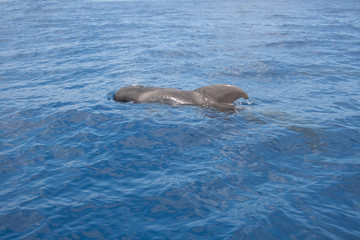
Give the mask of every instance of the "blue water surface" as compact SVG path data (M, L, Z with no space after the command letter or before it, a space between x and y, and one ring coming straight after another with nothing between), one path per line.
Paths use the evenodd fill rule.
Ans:
M32 1L0 0L0 239L360 239L360 5L357 0L341 1L313 0L297 1L235 0L213 1L208 0L108 1L97 0L69 1ZM119 87L135 84L190 90L216 83L232 84L242 88L250 95L249 101L235 101L236 111L220 111L208 108L154 104L119 103L112 100L112 96Z

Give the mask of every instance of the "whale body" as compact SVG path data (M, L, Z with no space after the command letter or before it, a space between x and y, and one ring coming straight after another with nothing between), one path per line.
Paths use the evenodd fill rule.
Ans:
M216 84L199 88L191 91L187 91L171 88L166 88L146 87L138 85L122 87L115 93L114 100L121 102L148 103L162 103L174 105L193 105L205 107L212 107L221 109L225 109L229 107L234 107L233 102L240 98L249 99L248 94L240 88L232 85L224 84Z

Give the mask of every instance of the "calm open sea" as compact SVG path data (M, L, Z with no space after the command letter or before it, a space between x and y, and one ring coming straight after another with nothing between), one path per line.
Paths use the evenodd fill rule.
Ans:
M32 1L0 0L0 239L340 239L360 239L360 5L358 0L340 1L314 0L245 1L229 0L90 1ZM159 104L118 103L112 100L113 93L122 86L136 84L189 90L216 83L227 83L243 88L250 96L249 101L236 101L236 112L226 112L191 106L171 106Z

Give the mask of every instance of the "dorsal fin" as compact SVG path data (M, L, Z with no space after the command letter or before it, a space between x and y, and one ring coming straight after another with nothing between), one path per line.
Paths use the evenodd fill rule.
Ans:
M230 104L234 102L236 100L240 98L248 99L248 96L246 92L240 88L232 85L222 84L214 84L216 85L211 85L199 88L193 91L200 93L204 98L215 101L219 103Z

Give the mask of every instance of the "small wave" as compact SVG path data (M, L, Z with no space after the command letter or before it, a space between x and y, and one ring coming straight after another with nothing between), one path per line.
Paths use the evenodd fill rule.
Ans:
M255 105L254 102L248 99L238 99L240 100L236 100L234 103L235 106L250 106Z
M115 96L116 90L112 90L114 91L109 92L106 94L107 100L113 100Z

